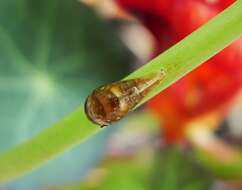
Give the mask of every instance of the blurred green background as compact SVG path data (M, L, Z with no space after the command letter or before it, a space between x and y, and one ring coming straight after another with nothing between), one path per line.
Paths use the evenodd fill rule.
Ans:
M2 0L0 4L0 123L0 153L28 139L53 123L82 104L90 91L99 85L119 79L127 74L132 55L123 45L107 23L102 20L89 8L76 1L54 0L33 1L29 0ZM43 187L47 185L53 185L79 179L83 176L88 169L101 159L104 145L108 136L116 129L108 129L55 160L31 174L16 180L3 186L4 189L30 189Z
M102 84L118 80L130 73L135 66L137 58L126 45L120 39L121 27L118 22L109 22L103 19L91 8L75 0L44 0L40 1L28 0L0 0L0 153L5 151L29 139L84 103L86 96L96 87ZM203 167L194 154L189 148L173 146L161 147L157 145L162 144L157 120L146 109L140 109L123 121L111 128L107 128L78 146L46 164L33 172L8 183L0 184L0 190L30 190L35 189L58 190L144 190L148 189L171 190L219 190L236 188L241 189L241 182L232 183L215 178L213 173L207 167ZM229 118L232 122L237 121L238 116L232 114ZM227 139L223 129L217 133ZM239 146L240 142L234 143ZM49 142L45 142L47 147Z

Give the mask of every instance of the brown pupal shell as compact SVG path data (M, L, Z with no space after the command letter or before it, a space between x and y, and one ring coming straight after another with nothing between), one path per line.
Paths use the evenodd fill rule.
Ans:
M164 71L162 71L157 73L153 73L143 77L132 79L120 81L105 85L100 87L96 89L87 97L85 105L85 110L86 114L91 121L101 126L101 127L106 126L114 122L119 120L123 117L130 111L134 109L137 104L141 101L143 97L151 91L154 87L158 85L165 75Z

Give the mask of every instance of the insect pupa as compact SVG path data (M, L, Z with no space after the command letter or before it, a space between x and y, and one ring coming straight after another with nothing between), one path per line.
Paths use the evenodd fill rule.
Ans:
M123 118L126 114L135 108L136 106L143 98L148 93L161 82L165 75L165 73L163 70L160 72L154 73L138 78L124 80L105 85L97 88L87 97L85 105L85 112L87 116L92 122L101 126L102 127L106 126Z

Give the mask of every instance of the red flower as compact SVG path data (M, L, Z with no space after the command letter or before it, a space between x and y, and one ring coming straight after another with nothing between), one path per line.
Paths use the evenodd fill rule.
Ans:
M242 86L242 38L241 38L209 60L201 66L173 85L158 95L149 102L147 105L159 115L163 122L167 140L173 142L178 140L183 137L185 123L199 116L215 110L223 108L240 90ZM235 1L233 0L175 0L116 0L121 6L130 12L135 14L152 33L155 37L156 41L156 47L154 54L160 53L195 30L232 3Z

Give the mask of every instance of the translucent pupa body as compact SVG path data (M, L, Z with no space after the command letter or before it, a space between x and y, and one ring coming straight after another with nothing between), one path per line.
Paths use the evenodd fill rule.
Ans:
M87 116L92 122L101 126L102 127L106 126L121 119L129 112L135 108L136 106L143 98L148 93L161 82L165 75L164 71L160 71L162 72L154 73L150 74L143 77L132 79L120 81L105 85L100 87L96 89L87 97L85 105L85 111Z

